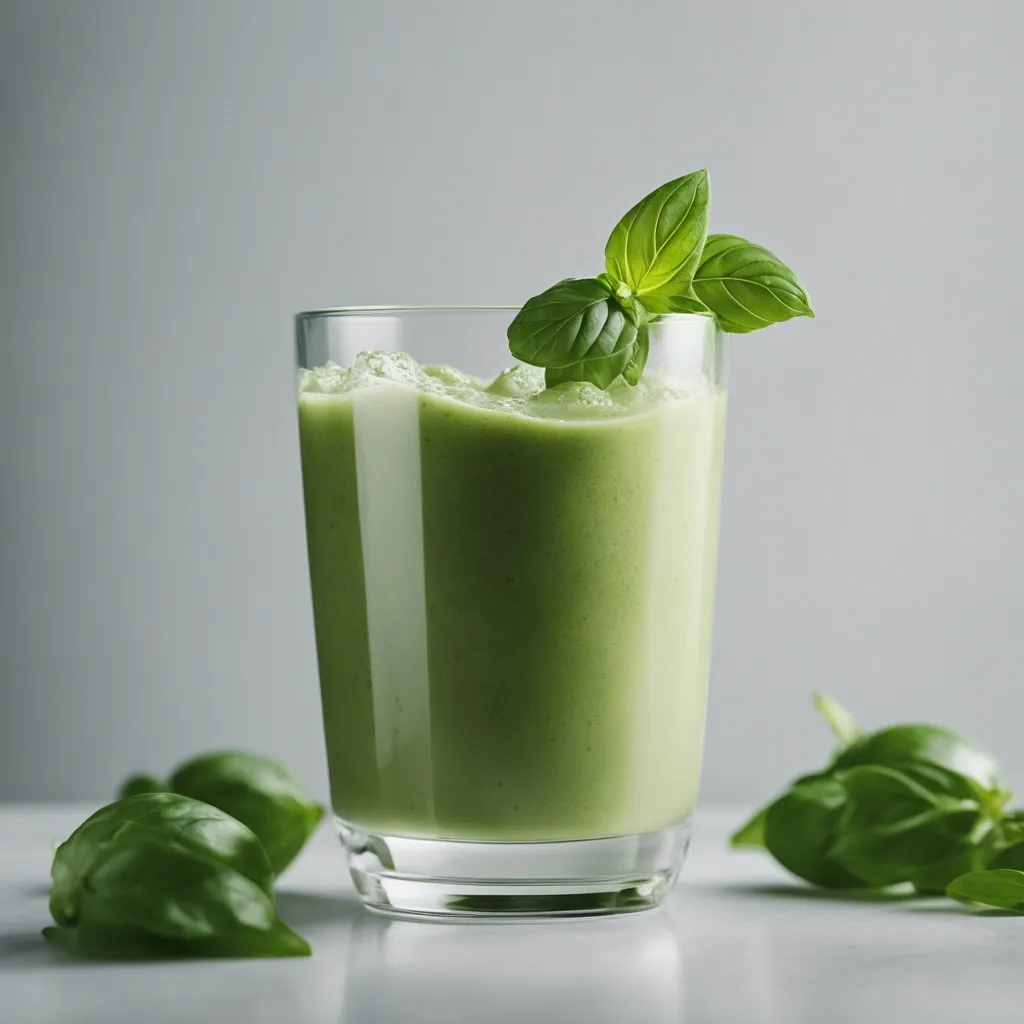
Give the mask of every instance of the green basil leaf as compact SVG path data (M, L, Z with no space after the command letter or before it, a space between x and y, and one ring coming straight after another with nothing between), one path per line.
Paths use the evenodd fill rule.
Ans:
M262 843L275 875L279 875L298 854L322 819L325 808L309 799L300 782L282 765L275 761L242 752L223 752L201 756L182 765L171 776L170 785L174 792L200 800L219 808L251 829Z
M687 295L700 261L706 235L709 188L707 170L699 170L669 182L652 192L629 210L612 231L605 248L605 266L609 275L629 286L651 313L674 312L673 300Z
M123 926L95 926L83 924L74 927L54 926L43 928L42 933L49 945L79 958L110 961L143 961L174 958L270 958L312 955L309 943L278 918L266 931L238 930L230 936L189 943L152 936Z
M647 310L628 285L613 278L607 273L598 274L594 279L606 287L629 317L638 328L647 321Z
M996 788L988 789L976 783L982 796L982 801L987 811L993 818L1002 819L1010 813L1004 810L1013 797L1013 791L1001 783L997 783Z
M169 958L179 955L171 942L149 938L117 928L105 928L101 926L77 925L73 926L47 926L40 931L50 947L83 959L118 961L139 961Z
M1000 850L988 863L987 867L995 869L1012 869L1024 871L1024 842L1017 842Z
M963 874L986 868L999 846L1000 835L990 817L982 816L961 849L945 858L920 868L910 880L919 893L926 895L943 895L951 881Z
M836 755L832 768L841 769L862 765L880 765L895 766L907 763L919 762L936 765L972 780L988 791L999 788L998 765L989 753L953 731L942 727L922 724L896 725L867 735Z
M997 829L1002 847L1007 847L1020 843L1024 843L1024 811L1017 810L1006 813L1000 817Z
M861 731L852 715L835 700L824 694L816 692L812 694L812 701L816 710L822 715L842 745L847 747L856 741L861 735Z
M957 800L969 801L983 808L984 791L975 781L943 767L925 762L907 761L881 767L889 767L920 785L933 794L951 797Z
M853 827L868 825L882 827L901 824L914 816L942 808L946 795L933 791L920 781L903 772L887 766L870 765L837 771L836 776L842 783L851 801L851 810L845 822Z
M146 774L137 774L127 778L122 784L118 792L118 800L133 796L151 793L168 792L167 784L154 776Z
M647 323L640 324L630 359L622 373L623 379L632 386L637 385L641 378L649 356L649 329Z
M58 921L58 927L44 932L48 940L78 955L98 957L151 956L276 956L309 955L309 945L278 918L271 894L225 862L198 853L196 849L178 844L174 829L165 833L129 825L103 845L82 885L74 917Z
M973 844L972 834L981 820L980 804L932 791L915 778L885 766L862 766L835 773L848 794L849 804L840 824L836 841L830 852L835 859L851 872L872 885L885 886L912 880L923 870L962 853Z
M916 891L923 895L944 895L951 881L963 874L982 869L986 866L988 851L984 844L965 846L954 853L917 870L910 879Z
M770 805L762 808L757 812L739 829L730 836L730 845L734 848L765 848L765 823Z
M1008 869L997 869L972 872L955 879L947 888L947 895L962 902L1018 911L1024 911L1024 871Z
M927 872L944 861L964 855L971 846L963 833L969 831L974 819L968 820L966 814L955 820L951 828L947 816L937 810L917 818L903 829L887 831L869 829L861 832L842 832L830 851L831 857L870 886L883 887L928 877ZM955 825L966 823L968 828L956 829Z
M708 236L693 282L693 291L714 313L722 330L732 333L745 333L799 316L814 316L806 291L793 272L771 252L738 236L716 234Z
M587 381L605 389L627 368L638 336L638 324L614 296L605 282L592 279L568 279L527 301L508 328L508 336L511 352L524 363L545 367L548 387L567 381Z
M59 925L75 921L89 879L117 845L135 836L155 836L167 844L172 844L198 858L219 862L252 882L269 895L272 891L273 873L263 847L251 830L218 808L170 792L135 796L107 805L88 818L56 851L51 868L52 881L50 911Z
M789 791L768 807L764 822L764 838L767 849L780 864L795 875L824 888L842 889L864 887L865 882L841 865L832 854L839 826L847 807L847 795L842 783L829 775L816 775L797 780Z

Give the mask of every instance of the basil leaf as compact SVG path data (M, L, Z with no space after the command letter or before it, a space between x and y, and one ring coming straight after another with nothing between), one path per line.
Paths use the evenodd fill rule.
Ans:
M739 829L730 838L730 845L734 848L765 848L765 822L770 804L757 812Z
M771 252L738 236L717 234L708 236L699 265L693 278L693 291L714 313L722 330L732 333L745 333L799 316L814 316L806 291L793 272Z
M1017 810L1008 812L1000 817L998 824L998 831L1001 845L1006 847L1020 843L1024 843L1024 811Z
M639 328L630 359L622 373L624 380L632 386L637 385L641 378L649 356L649 329L647 324L643 323Z
M1024 842L1017 842L1004 848L991 859L987 866L994 869L1001 868L1020 870L1024 871Z
M885 887L921 878L926 880L931 870L943 862L964 855L971 848L967 838L948 825L948 816L939 811L932 811L919 817L901 829L882 830L868 829L857 832L843 832L829 852L835 860L870 886ZM968 832L974 820L963 816L956 820L967 825L962 831Z
M943 895L952 881L959 876L985 867L989 851L984 844L966 846L951 855L916 871L910 879L916 891L921 894L930 896Z
M52 880L50 910L59 925L76 920L86 881L110 853L113 846L133 835L154 835L202 859L218 861L255 884L269 895L272 891L273 874L265 851L252 831L218 808L171 793L139 795L105 806L88 818L56 851L51 870Z
M709 188L707 170L699 170L662 185L639 202L623 217L612 231L605 248L605 264L608 274L629 286L651 313L674 312L673 300L687 295L700 261L706 235Z
M919 781L900 771L884 766L870 765L837 772L837 777L842 783L851 801L851 810L843 824L854 829L859 826L884 827L898 825L919 814L945 808L959 809L959 801L952 800L946 805L947 796L931 791Z
M149 793L168 792L166 783L152 775L144 774L136 774L126 779L122 784L118 792L118 799Z
M988 867L993 856L1000 844L1000 834L991 818L982 815L963 848L943 859L920 868L910 880L918 892L925 895L943 895L950 882L960 875Z
M995 869L968 873L955 879L947 888L948 895L954 899L964 902L1024 912L1024 871L1009 869Z
M131 823L101 846L88 874L82 880L73 916L58 919L58 926L43 931L49 941L79 956L110 958L184 956L276 956L309 955L309 945L278 918L271 894L227 863L176 842L176 830L163 831L133 827Z
M963 801L969 801L982 807L984 791L976 782L949 769L925 762L897 762L896 764L880 767L889 767L923 787L932 794L950 797Z
M852 715L836 701L832 698L824 694L815 692L812 696L812 701L816 710L822 715L836 736L844 747L848 747L860 737L861 731Z
M993 758L984 750L953 731L942 727L922 724L896 725L867 735L837 754L832 768L841 769L862 765L878 765L897 766L908 763L922 762L944 768L977 783L986 790L995 790L999 788L998 768Z
M182 765L172 774L169 785L174 792L200 800L219 808L251 829L263 844L275 875L279 875L298 854L322 819L325 808L310 800L298 780L282 765L275 761L243 752L224 752L204 755Z
M865 882L841 865L832 854L840 824L847 807L847 794L842 784L830 775L816 775L797 780L789 791L768 807L764 822L765 845L774 858L790 872L818 886L839 889L863 887Z
M972 834L981 819L980 803L934 792L907 774L882 766L863 766L835 773L849 797L849 805L839 826L838 837L829 853L851 872L873 886L886 886L911 880L924 869L962 853L973 845Z
M57 926L43 931L49 941L77 955L126 958L178 955L241 956L308 955L309 946L277 917L273 901L273 873L265 851L252 831L223 811L201 802L169 792L134 796L106 806L90 817L58 848L53 859L50 909Z
M605 389L624 371L631 360L639 331L633 315L627 312L604 281L592 278L565 280L527 301L507 330L511 353L523 362L544 367L548 387L567 381L587 381Z

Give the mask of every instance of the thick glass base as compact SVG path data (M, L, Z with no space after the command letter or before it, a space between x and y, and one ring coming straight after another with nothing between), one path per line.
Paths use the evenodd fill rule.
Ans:
M655 832L591 840L547 842L483 842L410 838L369 833L336 817L337 829L347 852L353 882L367 908L390 916L464 919L577 917L635 912L659 906L676 879L690 842L690 819Z

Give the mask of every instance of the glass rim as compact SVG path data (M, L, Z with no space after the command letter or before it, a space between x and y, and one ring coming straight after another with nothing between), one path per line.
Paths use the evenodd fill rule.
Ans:
M326 317L339 317L355 315L424 312L464 312L477 311L481 312L518 310L522 306L512 305L362 305L331 307L301 311L295 314L297 319L310 319Z
M295 320L300 321L333 317L413 313L502 312L519 311L522 305L500 304L498 305L372 305L329 307L302 311L295 314ZM710 318L698 313L666 313L659 316L660 321L706 320Z

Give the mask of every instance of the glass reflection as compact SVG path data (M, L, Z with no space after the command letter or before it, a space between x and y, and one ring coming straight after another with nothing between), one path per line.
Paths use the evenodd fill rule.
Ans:
M593 921L489 925L458 925L395 921L366 916L355 924L348 958L340 1024L364 1024L392 1019L422 1022L485 1021L494 1024L528 1021L586 1021L590 1024L643 1020L647 1024L679 1024L683 1019L683 963L670 917L660 914L644 914L631 917Z

